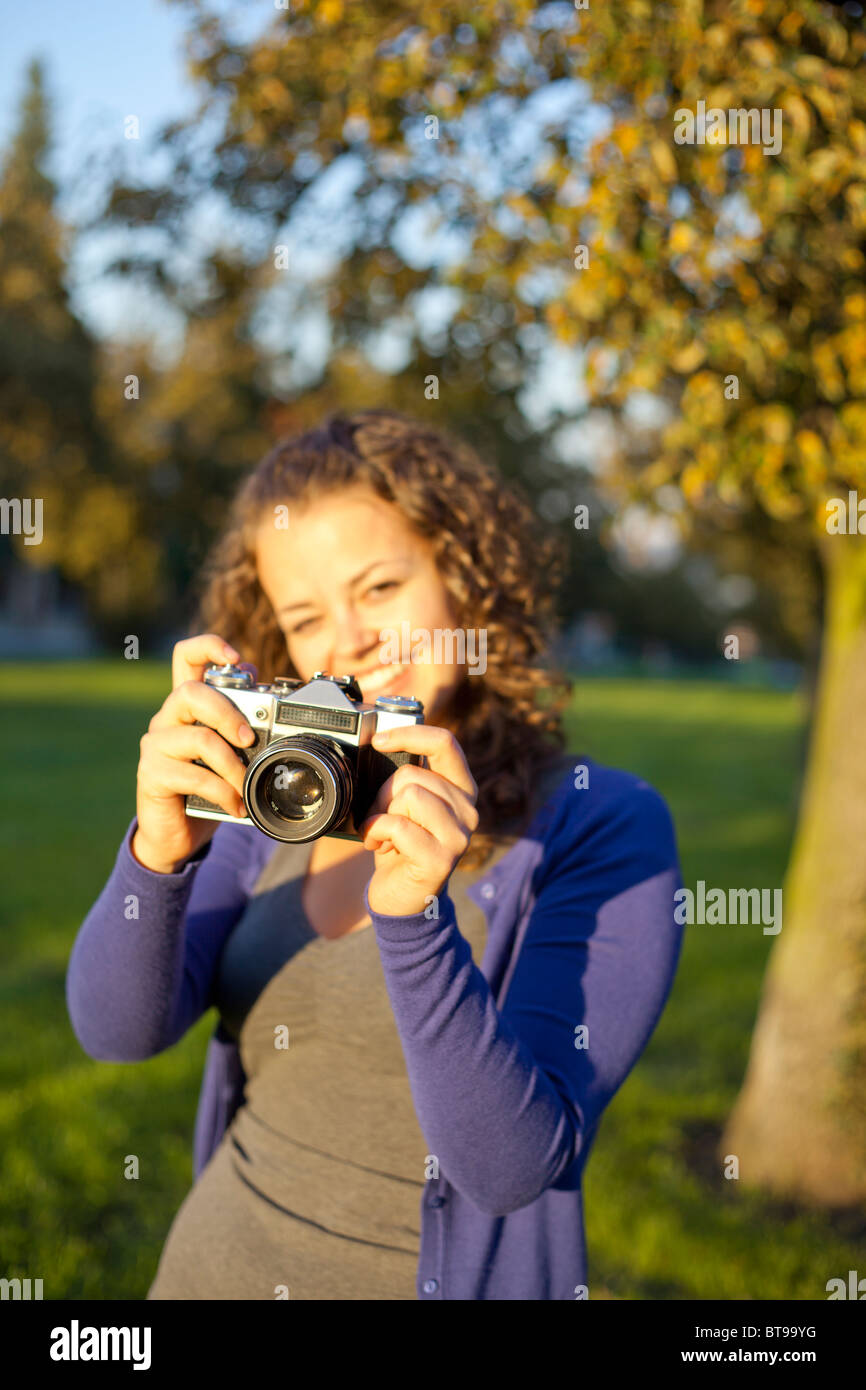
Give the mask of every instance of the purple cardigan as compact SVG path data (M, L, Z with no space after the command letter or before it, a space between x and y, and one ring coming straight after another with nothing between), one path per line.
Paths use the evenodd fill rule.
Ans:
M682 884L672 817L658 791L631 774L587 759L589 787L578 787L570 771L515 845L468 892L487 917L487 940L480 967L475 965L447 892L440 895L438 919L371 915L419 1123L441 1175L424 1184L417 1291L421 1300L568 1300L588 1296L581 1179L601 1114L640 1056L664 1008L676 970L684 931L674 920L674 893ZM212 1004L212 986L221 949L276 843L252 827L222 823L208 845L175 874L159 875L138 864L131 852L132 820L104 889L79 929L68 966L65 996L74 1032L85 1052L97 1060L131 1062L149 1058L174 1045ZM209 1044L195 1130L194 1175L197 1179L243 1099L244 1078L237 1046L218 1026Z

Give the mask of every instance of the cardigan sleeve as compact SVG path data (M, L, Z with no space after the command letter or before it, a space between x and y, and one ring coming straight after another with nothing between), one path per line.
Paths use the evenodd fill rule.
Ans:
M419 1125L444 1177L480 1210L502 1216L528 1205L550 1186L573 1186L572 1165L583 1162L601 1113L639 1058L662 1012L675 975L683 932L674 917L674 894L681 882L674 828L666 803L653 787L620 773L617 794L590 809L574 799L586 793L569 790L536 875L535 894L503 1005L500 1010L458 927L451 898L440 894L438 919L371 915L406 1062Z
M174 1045L210 1006L215 967L227 935L239 918L261 864L263 850L271 843L251 827L221 823L210 842L173 874L157 874L139 863L131 852L131 841L138 824L134 817L126 833L105 886L80 927L71 952L66 979L67 1008L74 1033L85 1052L97 1060L121 1062L144 1060Z

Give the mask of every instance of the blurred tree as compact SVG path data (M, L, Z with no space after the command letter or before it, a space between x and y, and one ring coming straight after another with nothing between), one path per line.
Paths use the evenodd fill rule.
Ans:
M106 208L93 215L94 227L110 222L166 231L170 254L154 249L151 235L138 254L123 253L110 270L136 276L182 311L197 344L205 333L211 345L205 356L220 359L219 384L224 396L247 401L253 412L246 442L253 448L261 425L274 437L302 418L309 423L348 401L399 405L413 414L451 424L544 503L546 519L571 536L571 573L563 592L562 617L593 606L613 614L620 639L637 644L648 636L671 643L684 655L705 659L718 649L719 614L693 588L687 561L665 574L631 573L611 561L603 529L594 527L576 539L566 499L598 497L593 475L556 459L548 443L554 427L530 426L518 403L530 366L540 381L546 368L537 358L540 337L551 340L537 308L514 302L509 275L495 277L477 322L462 314L433 333L420 333L419 303L428 292L454 293L446 267L409 264L434 236L426 227L416 230L400 256L389 240L401 212L420 205L417 159L407 161L413 176L384 197L399 172L392 141L380 163L376 146L364 140L364 118L349 114L342 137L317 149L319 108L340 36L334 29L336 9L316 10L324 41L301 10L289 37L312 40L315 61L326 66L303 77L307 124L276 122L292 92L276 98L265 144L245 140L246 116L230 117L212 158L202 159L197 128L210 103L236 90L239 108L250 100L242 85L223 80L249 71L254 86L278 64L283 18L273 39L246 51L233 46L209 20L189 35L190 71L203 82L204 98L195 122L168 126L155 143L175 151L174 171L164 187L131 187L118 163ZM139 461L159 502L157 523L165 531L167 610L177 619L189 600L188 581L196 567L208 522L221 513L234 480L228 469L212 469L216 451L232 454L240 470L255 459L214 431L219 419L195 388L204 378L192 340L184 348L186 367L171 364L165 378L184 372L187 385L165 380L153 362L147 368L150 390L117 418L127 417L122 438L145 450ZM246 301L236 325L225 307L216 316L211 298L214 281L226 299L225 262L220 252L204 259L204 279L189 276L189 260L178 254L190 212L215 190L247 217L244 268L238 251L232 289ZM765 568L770 591L750 611L759 621L771 653L803 656L803 632L786 620L787 588L774 564ZM285 386L287 352L304 359L304 329L317 312L326 319L331 340L323 372ZM350 206L308 210L333 166L369 165ZM442 161L430 184L444 204L426 211L452 230L461 217L447 214L468 172ZM364 353L382 329L400 332L408 365L397 373L376 371ZM384 21L383 47L404 43L405 7L396 4L372 26L356 14L370 42ZM294 269L309 249L331 253L339 271L309 285ZM249 346L252 324L277 324L287 346L260 354L256 374ZM458 26L466 7L455 7L452 29L436 38L437 53L466 49L470 35ZM183 450L183 461L158 458L168 441L191 431L199 446ZM486 135L498 143L489 167L502 163L499 114L485 115ZM103 154L84 179L93 188L105 173ZM520 15L498 25L499 43L515 32ZM540 73L527 77L527 90L541 90ZM220 350L213 345L221 327L227 331ZM179 471L187 484L182 489L170 481ZM290 75L297 84L301 65L293 61ZM173 425L164 415L179 405ZM756 543L743 558L750 567Z
M156 582L158 549L141 529L134 495L120 482L115 459L94 411L94 392L100 369L98 348L70 308L64 278L68 239L54 211L56 191L44 168L50 142L47 103L41 66L34 61L29 68L18 122L0 176L0 468L5 496L42 500L42 542L26 545L20 536L12 542L19 561L38 567L56 566L62 576L81 589L91 618L97 626L126 626Z
M231 253L214 253L208 264L209 275L187 294L187 320L180 349L171 362L159 362L147 344L129 342L106 345L96 399L102 426L124 456L126 475L137 497L141 526L159 547L161 587L149 611L151 626L163 625L174 638L185 628L190 606L190 585L241 476L271 442L265 392L259 387L260 357L250 338L249 322L255 306L256 284ZM122 386L132 376L139 382L137 394L129 399Z
M585 27L581 75L613 116L612 130L591 148L580 196L578 241L590 245L590 262L545 309L559 337L587 342L592 399L622 408L634 391L678 398L677 414L661 433L655 457L637 473L622 459L620 485L647 489L675 481L698 516L739 528L761 514L770 519L785 556L822 566L826 593L823 656L810 757L785 895L784 929L772 953L747 1076L719 1153L738 1155L742 1180L828 1204L846 1205L866 1198L866 865L859 847L866 825L866 736L855 726L866 684L866 548L861 533L829 534L830 499L866 489L866 295L863 284L866 219L866 36L858 19L820 4L680 4L667 8L612 3L598 9ZM755 108L781 120L779 149L770 154L761 144L680 144L670 136L679 110L697 111L699 102L726 112Z
M381 0L374 6L295 0L260 37L242 45L196 0L176 0L190 9L189 66L203 93L197 117L164 133L175 163L162 191L116 184L108 212L125 222L166 229L175 241L198 194L215 190L262 233L264 259L280 227L336 257L325 295L338 351L389 325L407 335L411 353L424 354L421 300L430 290L452 294L455 306L433 349L446 392L455 360L468 358L494 398L537 374L550 339L580 354L573 415L583 400L616 420L618 447L599 485L621 506L671 490L689 505L676 514L684 532L750 536L768 573L775 551L793 592L786 620L808 638L810 596L826 585L823 666L811 757L786 898L785 927L774 949L748 1074L722 1150L739 1155L742 1179L834 1204L866 1197L866 861L859 850L866 831L866 740L855 727L866 685L866 549L859 535L828 535L827 499L866 486L866 294L863 283L866 218L866 39L858 15L813 0L674 0L611 0L583 8L518 0ZM679 142L699 104L735 113L732 142ZM182 294L181 278L157 251L148 270L168 294ZM200 159L200 129L206 116L219 124L212 160ZM663 424L635 424L634 409L650 400L666 413ZM330 222L309 214L332 191ZM750 109L771 119L752 131Z

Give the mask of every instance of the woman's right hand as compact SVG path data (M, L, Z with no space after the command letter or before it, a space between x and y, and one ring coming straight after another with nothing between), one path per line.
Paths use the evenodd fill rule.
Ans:
M195 793L216 804L232 816L246 816L241 794L246 767L230 745L248 747L256 738L237 706L219 690L202 682L205 669L212 664L239 663L239 653L215 634L203 634L176 643L172 656L172 691L152 719L140 742L141 753L137 776L137 828L130 845L135 859L157 873L175 873L184 861L211 838L221 822L186 816L184 796ZM197 758L208 764L205 768L196 765Z

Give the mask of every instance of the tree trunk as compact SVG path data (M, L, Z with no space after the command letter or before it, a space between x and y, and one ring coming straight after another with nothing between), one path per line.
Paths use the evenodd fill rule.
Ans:
M771 952L745 1080L724 1135L719 1155L737 1155L743 1183L822 1206L849 1206L866 1201L866 541L854 535L822 536L826 577L826 610L818 696L795 843L783 891L783 925Z

